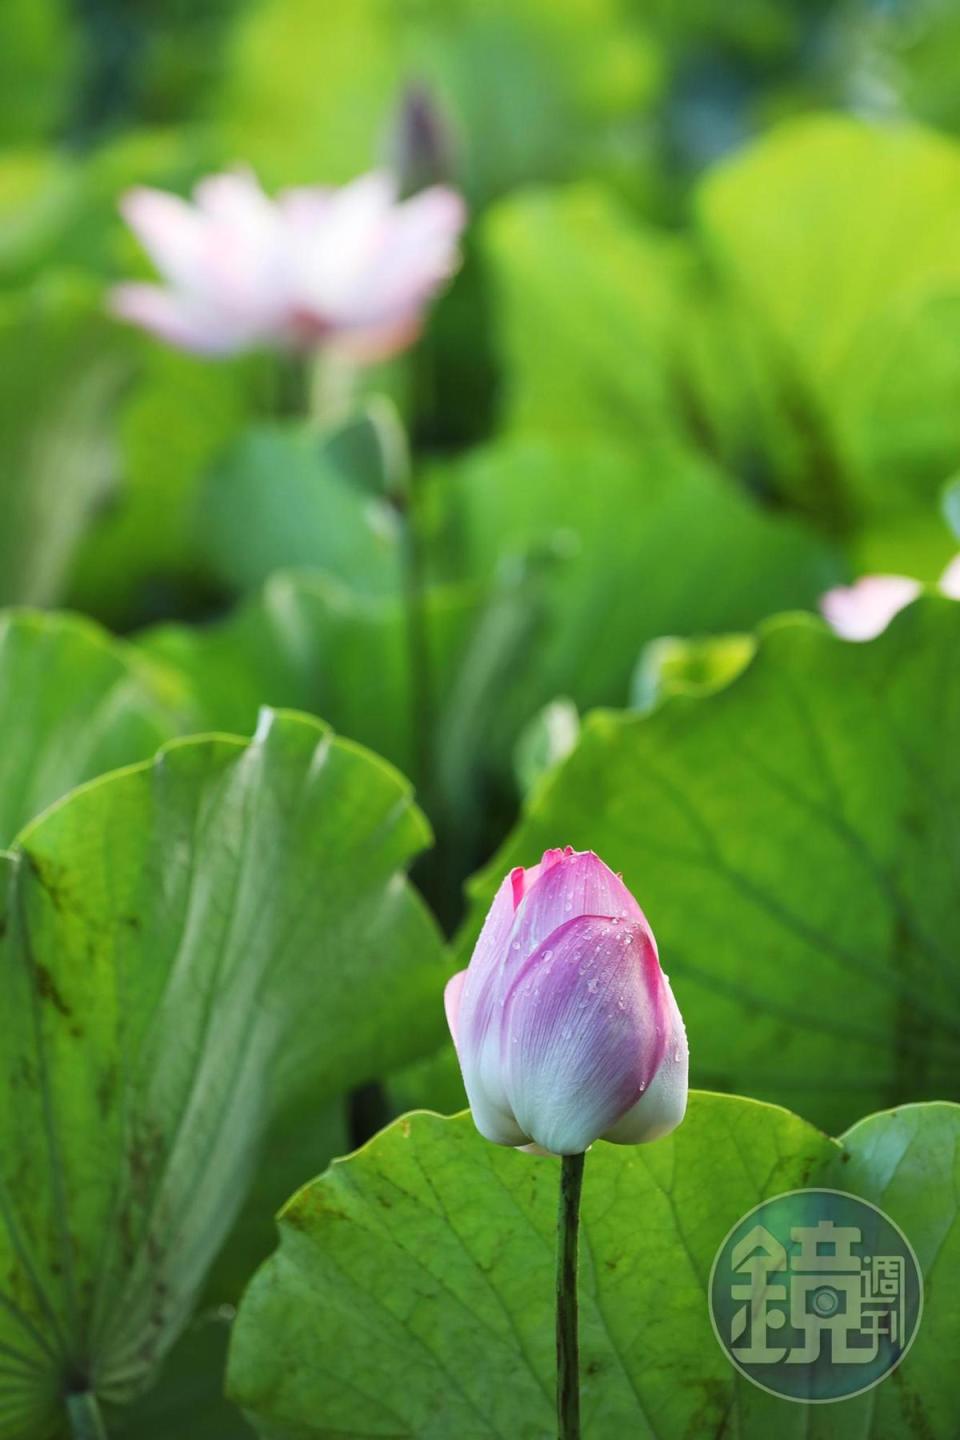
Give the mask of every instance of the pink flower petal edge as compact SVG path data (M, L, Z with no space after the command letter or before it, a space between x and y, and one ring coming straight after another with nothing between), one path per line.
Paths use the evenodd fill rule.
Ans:
M885 630L894 616L916 599L923 589L921 582L910 577L890 574L864 575L850 585L834 587L821 597L820 610L832 629L843 638L855 641L866 641L874 638ZM960 599L960 555L956 555L949 563L938 581L938 590L950 599Z
M863 641L872 639L883 631L896 614L917 597L921 589L919 582L900 575L874 575L862 577L850 586L835 587L822 596L820 606L823 616L838 635L848 640Z
M466 206L456 191L438 185L400 202L390 176L376 171L340 188L303 187L270 199L249 170L206 177L195 186L193 202L146 187L136 187L121 198L121 212L161 276L163 286L120 285L110 293L111 312L178 347L205 355L226 355L257 348L295 349L332 348L359 364L385 359L412 344L421 331L427 306L458 268L460 235L466 222Z

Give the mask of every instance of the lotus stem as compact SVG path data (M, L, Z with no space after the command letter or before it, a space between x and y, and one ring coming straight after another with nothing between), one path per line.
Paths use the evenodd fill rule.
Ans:
M557 1407L558 1440L580 1440L580 1388L579 1365L578 1265L579 1214L585 1154L562 1156L560 1182L556 1286Z

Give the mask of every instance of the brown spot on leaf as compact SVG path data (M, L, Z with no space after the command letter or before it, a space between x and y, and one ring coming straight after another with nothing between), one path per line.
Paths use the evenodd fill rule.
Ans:
M38 995L41 999L50 1002L64 1016L69 1016L73 1013L59 990L52 974L46 966L37 961L34 965L34 971Z
M702 1393L702 1399L691 1417L684 1435L684 1440L700 1440L708 1435L713 1440L722 1440L727 1433L732 1406L731 1386L729 1382L713 1377L704 1377L698 1381L697 1387Z
M112 1107L116 1087L117 1075L116 1065L110 1064L101 1074L97 1087L97 1102L101 1116L105 1118Z
M900 1393L899 1397L902 1410L907 1420L907 1428L904 1434L914 1440L937 1440L937 1433L920 1395L908 1388L903 1369L897 1368L892 1373L892 1378Z

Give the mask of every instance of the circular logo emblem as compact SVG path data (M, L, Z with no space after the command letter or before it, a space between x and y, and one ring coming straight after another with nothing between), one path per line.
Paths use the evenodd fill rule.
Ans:
M848 1398L876 1386L898 1365L912 1343L920 1323L923 1297L922 1274L912 1247L901 1229L877 1207L844 1191L809 1189L785 1193L763 1202L739 1219L720 1246L709 1277L708 1296L711 1319L718 1341L735 1367L758 1387L788 1400L823 1404Z

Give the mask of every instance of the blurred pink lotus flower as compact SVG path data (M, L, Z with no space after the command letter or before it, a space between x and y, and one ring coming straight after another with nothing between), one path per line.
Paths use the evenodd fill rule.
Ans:
M943 594L952 599L960 599L960 553L950 561L939 580L939 588Z
M855 641L867 641L882 633L893 618L919 595L923 587L920 581L901 575L866 575L849 586L838 586L825 593L820 600L821 612L834 631L843 638ZM939 590L949 598L960 599L960 554L949 563L938 583Z
M918 581L900 575L868 575L860 578L851 585L835 587L821 596L820 607L824 617L837 634L846 639L861 641L873 638L885 629L893 617L919 594L922 587Z
M688 1055L684 1024L659 961L654 937L640 907L622 881L593 853L567 850L547 850L538 866L514 869L499 887L468 967L448 981L444 1002L475 1124L488 1140L507 1146L528 1146L556 1154L579 1154L598 1138L626 1144L642 1143L665 1135L680 1123L686 1108Z
M384 359L410 344L420 331L425 305L455 270L466 207L457 192L438 185L398 202L394 182L384 173L372 173L338 189L308 188L289 190L270 200L249 171L207 177L195 187L193 203L155 189L137 188L124 195L120 210L162 276L166 285L127 283L115 287L109 300L114 313L181 348L208 355L226 355L260 347L308 350L327 346L360 363Z

